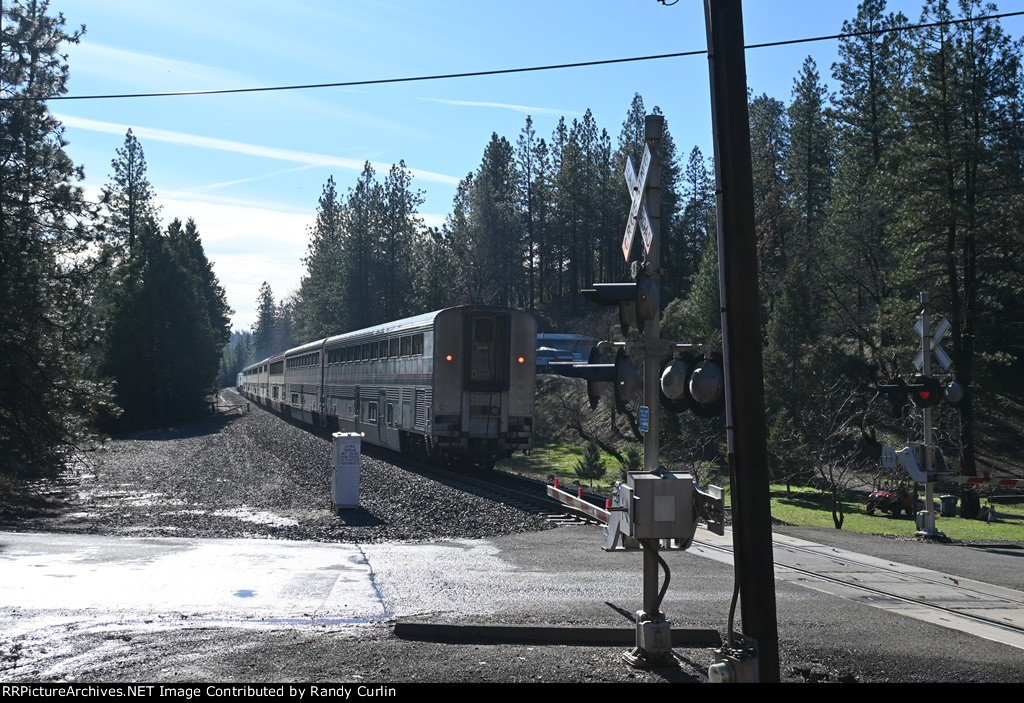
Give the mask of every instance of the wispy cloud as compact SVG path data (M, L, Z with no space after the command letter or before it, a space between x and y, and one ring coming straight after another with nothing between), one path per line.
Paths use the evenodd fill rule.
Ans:
M73 85L78 76L100 78L105 85L118 84L123 85L144 86L147 91L211 89L250 84L250 80L247 76L218 67L106 46L82 40L79 45L71 46L69 52L74 69L72 76Z
M291 168L278 170L250 177L196 186L185 189L188 192L203 192L266 179L289 173L297 172L319 167L318 164L308 164Z
M572 111L561 110L556 108L551 108L479 101L469 101L427 98L422 98L424 101L457 106L485 108L507 110L532 115L551 115L555 116L568 115L582 115L583 113Z
M57 118L65 127L103 133L125 134L130 127L137 138L194 147L298 163L308 167L325 166L361 172L365 164L365 160L294 150L283 149L154 128L134 126L90 119L61 114L56 114ZM424 181L452 186L458 185L460 178L409 167L409 171L416 178ZM392 164L370 162L378 173L385 173L390 170Z

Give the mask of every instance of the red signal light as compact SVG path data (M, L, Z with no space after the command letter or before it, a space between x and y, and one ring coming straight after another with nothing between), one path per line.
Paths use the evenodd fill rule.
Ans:
M525 364L526 359L525 358L524 356L518 356L517 359L518 363L521 364Z
M448 353L445 357L446 362L451 362L455 359L454 358L453 354Z

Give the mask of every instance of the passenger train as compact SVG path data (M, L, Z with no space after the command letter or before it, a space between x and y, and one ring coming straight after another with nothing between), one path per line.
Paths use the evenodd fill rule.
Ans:
M493 467L494 462L516 451L532 449L536 366L536 323L531 313L487 306L467 305L437 311L323 339L285 351L245 368L237 377L237 389L244 397L286 416L326 430L361 433L363 442L404 452L422 459Z

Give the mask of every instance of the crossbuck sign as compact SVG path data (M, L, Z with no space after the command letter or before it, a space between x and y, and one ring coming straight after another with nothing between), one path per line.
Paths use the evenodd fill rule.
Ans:
M933 332L930 347L931 351L944 371L947 371L952 364L952 360L945 349L938 344L952 326L944 317ZM924 337L926 333L921 319L918 320L913 329L919 336ZM920 351L915 359L914 364L919 370L923 369L924 359L924 352Z
M653 231L646 205L644 201L644 194L651 158L649 147L645 145L640 171L638 176L628 155L624 173L631 196L631 205L625 233L622 243L622 251L627 262L639 216L641 232L645 247L645 251L649 252L653 235Z

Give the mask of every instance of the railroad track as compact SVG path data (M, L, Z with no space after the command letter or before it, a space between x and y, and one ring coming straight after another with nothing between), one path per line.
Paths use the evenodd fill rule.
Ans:
M968 633L1024 650L1024 592L839 549L776 535L773 542L776 579L793 583L959 631ZM732 537L728 530L723 538L701 531L690 550L711 559L732 563Z
M394 465L415 464L418 472L443 481L470 494L496 501L544 518L556 525L576 525L599 524L593 518L549 497L546 492L546 484L542 481L499 471L471 473L438 468L431 465L412 461L402 455L397 455L401 462Z

